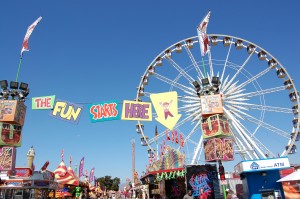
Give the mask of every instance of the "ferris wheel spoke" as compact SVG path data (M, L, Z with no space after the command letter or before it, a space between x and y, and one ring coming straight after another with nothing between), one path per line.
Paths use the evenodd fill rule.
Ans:
M191 141L190 137L196 132L198 128L200 128L201 121L198 121L193 128L187 135L184 140L184 142Z
M231 93L236 91L240 89L245 87L247 85L251 83L261 77L267 73L272 69L270 67L262 71L256 75L252 77L243 83L238 86L234 89L230 90L227 91L229 92L226 92L226 95L230 95Z
M246 103L242 102L230 101L226 101L226 104L231 104L235 107L240 108L238 109L249 110L249 109L262 110L272 112L276 112L289 113L287 114L293 113L293 109L278 107L268 106L257 104Z
M193 158L192 159L191 164L194 164L198 155L198 152L199 154L201 147L202 149L203 141L203 135L201 135L200 139L196 147Z
M290 137L290 134L269 124L265 122L262 120L257 119L242 111L237 109L234 109L234 111L236 111L242 114L244 119L245 119L253 123L265 128L266 129L275 133L283 137L288 138ZM255 134L251 134L252 137Z
M232 122L232 123L236 130L239 134L242 139L243 139L245 144L247 145L249 149L253 149L256 148L253 151L253 155L258 159L259 157L256 151L260 153L263 156L261 157L265 157L265 155L251 138L244 130L241 126L239 120L236 119L230 111L228 111L224 106L223 109L226 114Z
M193 64L193 65L196 70L198 74L201 78L201 80L204 76L199 67L194 57L189 48L185 45L184 46L186 51Z
M227 84L223 86L225 87L220 91L226 91L226 90L235 79L245 66L248 62L252 56L254 52L254 50L248 57L245 61L236 72Z
M177 82L175 82L166 77L163 76L158 74L159 73L155 73L154 77L155 76L158 79L164 82L177 88L190 95L196 95L196 94L195 90L189 87L183 85Z
M222 83L223 81L224 75L227 65L228 59L230 54L232 43L233 38L232 37L230 44L227 54L226 58L222 72L222 74L220 80L221 84L220 85L220 91L223 85Z
M167 58L167 59L172 66L180 73L178 74L182 74L182 76L186 78L189 82L191 84L193 81L194 83L194 80L189 74L184 71L186 70L184 70L171 58Z
M245 97L246 96L248 98L254 97L259 95L263 95L272 93L282 91L286 89L285 86L278 86L280 87L271 88L263 90L261 90L253 92L239 94L233 95L228 96L228 98L225 94L225 98L228 99L233 99L241 97Z

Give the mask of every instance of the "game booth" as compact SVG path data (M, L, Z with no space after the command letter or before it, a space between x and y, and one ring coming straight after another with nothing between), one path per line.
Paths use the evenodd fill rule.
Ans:
M141 181L143 185L147 185L147 189L148 193L145 193L151 198L158 197L165 198L183 198L186 192L185 181L185 172L184 167L185 155L179 151L169 146L166 146L165 152L161 158L152 162L146 170L146 174L141 177Z

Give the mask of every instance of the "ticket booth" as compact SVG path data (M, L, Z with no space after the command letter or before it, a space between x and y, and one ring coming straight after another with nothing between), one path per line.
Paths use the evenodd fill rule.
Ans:
M289 161L287 157L280 158L274 158L253 160L243 161L235 166L235 172L240 175L240 177L243 183L243 198L256 199L272 198L277 199L284 199L284 194L283 189L281 183L277 182L280 178L280 170L291 167Z

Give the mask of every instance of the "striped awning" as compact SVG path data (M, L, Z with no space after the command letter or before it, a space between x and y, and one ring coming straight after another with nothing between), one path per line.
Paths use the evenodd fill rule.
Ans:
M58 183L63 184L73 185L78 186L79 184L79 179L77 178L76 177L72 169L71 168L72 172L70 173L65 164L64 161L61 161L61 162L55 171L54 170L55 177Z

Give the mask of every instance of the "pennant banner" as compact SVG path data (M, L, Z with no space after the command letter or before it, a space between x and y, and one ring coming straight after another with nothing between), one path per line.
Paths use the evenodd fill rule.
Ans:
M24 40L22 45L21 54L20 53L21 57L22 58L24 50L25 51L29 51L29 47L28 42L29 38L37 24L41 21L42 17L40 16L35 22L28 27Z
M92 123L99 122L114 120L119 120L121 115L120 112L119 108L118 101L110 101L106 102L103 102L90 104L88 105L90 117L90 119Z
M90 183L94 181L94 172L95 168L92 168L90 172L89 181Z
M204 18L197 28L198 37L200 46L201 54L203 56L207 55L206 54L209 50L209 41L206 32L208 23L210 18L210 12L211 14L210 10L207 15Z
M83 157L80 162L79 169L79 174L78 176L79 178L84 175L83 174L84 161L84 157Z

